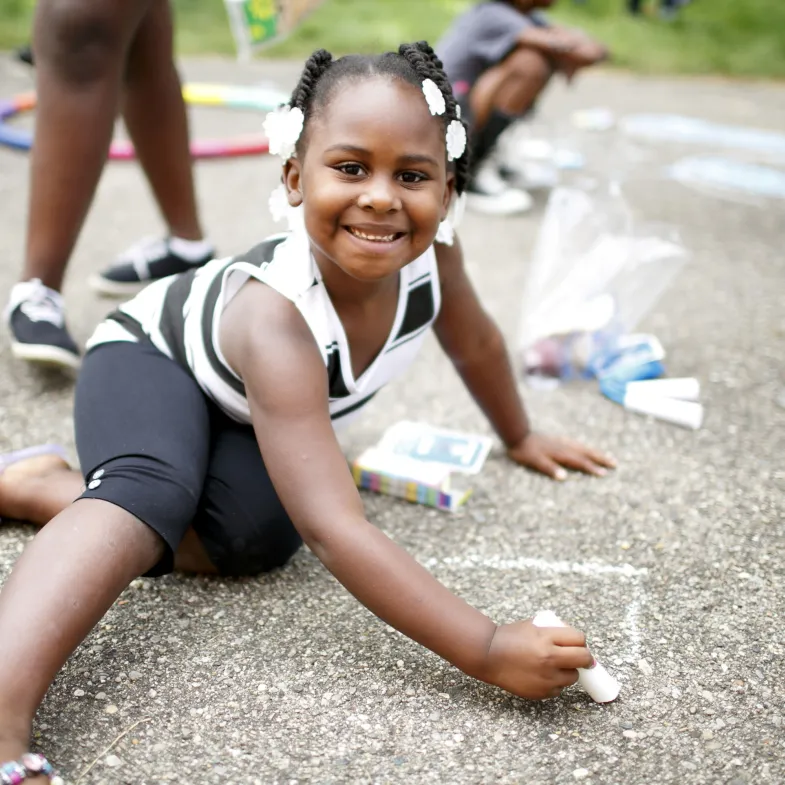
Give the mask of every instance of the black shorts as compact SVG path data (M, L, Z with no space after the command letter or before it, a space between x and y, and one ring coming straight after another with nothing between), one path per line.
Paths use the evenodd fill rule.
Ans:
M253 575L283 565L301 545L301 539L280 502L265 467L252 427L235 423L206 397L190 374L147 342L117 342L96 346L85 357L76 388L75 415L76 446L86 485L82 498L101 499L125 509L159 534L167 546L164 556L148 575L161 575L172 571L174 554L192 525L217 570L223 575Z

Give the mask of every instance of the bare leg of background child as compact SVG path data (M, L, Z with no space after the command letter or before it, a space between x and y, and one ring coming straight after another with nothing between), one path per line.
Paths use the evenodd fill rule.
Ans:
M198 216L189 145L189 130L181 83L174 61L173 44L173 24L169 2L155 0L143 20L129 51L123 105L123 117L141 163L171 235L190 240L199 240L204 237Z
M9 466L0 477L0 514L25 520L44 527L18 560L0 595L0 735L0 762L18 759L28 748L33 717L48 688L66 660L133 579L149 570L161 557L164 546L159 536L129 513L108 502L91 499L72 501L81 493L83 478L56 456L43 456ZM193 531L177 554L176 565L195 571L215 572ZM46 778L34 778L30 783L46 783Z
M485 72L478 80L471 91L470 100L475 122L475 133L479 133L488 122L494 110L512 117L519 117L531 109L548 83L553 71L552 67L546 57L534 50L521 48L514 51L498 65Z
M36 137L31 157L30 197L26 255L21 280L39 279L49 288L60 291L66 267L103 170L118 110L127 54L136 31L152 0L109 0L102 4L89 0L49 0L38 4L35 17L36 84L38 96Z
M473 125L470 132L470 142L472 161L472 176L469 186L468 203L471 208L486 213L508 215L523 212L532 206L532 199L525 190L528 186L527 178L516 178L512 183L503 170L516 171L517 155L503 144L497 144L506 129L530 110L547 84L552 71L551 65L544 56L531 49L517 49L499 64L485 72L474 85L469 96L473 119Z

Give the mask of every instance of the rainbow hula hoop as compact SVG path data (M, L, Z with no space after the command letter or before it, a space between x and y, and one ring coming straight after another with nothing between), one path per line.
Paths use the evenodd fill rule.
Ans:
M183 96L187 104L269 111L288 101L288 96L272 88L256 87L236 87L198 83L183 85ZM198 159L254 155L268 153L268 140L263 136L257 134L240 136L225 140L194 140L191 144L191 155ZM0 100L0 144L15 149L26 151L32 148L33 136L31 130L13 127L6 121L18 114L34 110L36 106L36 96L33 92L15 96L9 100ZM129 160L135 157L133 145L125 140L112 141L108 157L113 160Z

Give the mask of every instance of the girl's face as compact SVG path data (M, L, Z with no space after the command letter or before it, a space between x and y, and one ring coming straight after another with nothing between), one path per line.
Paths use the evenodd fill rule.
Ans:
M291 205L303 203L305 223L317 263L332 262L353 279L372 282L387 278L421 255L432 243L441 220L445 217L453 189L453 177L446 172L445 134L441 121L431 114L421 89L400 80L380 77L357 82L351 80L339 86L326 107L310 122L303 159L291 159L285 166L285 177Z

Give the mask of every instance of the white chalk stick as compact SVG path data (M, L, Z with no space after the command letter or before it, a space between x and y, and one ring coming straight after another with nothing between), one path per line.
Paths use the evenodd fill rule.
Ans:
M700 403L637 393L632 394L627 392L624 398L624 407L630 411L650 416L683 427L694 430L701 427L703 419L703 408Z
M688 401L698 401L700 396L700 382L695 377L686 377L684 378L666 378L629 382L626 387L626 393L634 395L639 394L646 394Z
M620 684L602 665L595 660L594 665L588 669L578 668L579 677L577 682L595 702L602 703L610 702L616 699L620 692ZM533 625L540 627L567 627L553 611L538 611L533 620Z

